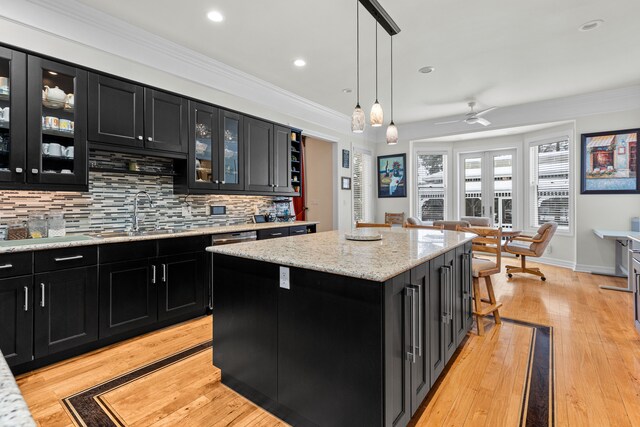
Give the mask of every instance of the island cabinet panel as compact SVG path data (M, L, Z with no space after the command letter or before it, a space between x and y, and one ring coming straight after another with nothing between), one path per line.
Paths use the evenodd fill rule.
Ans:
M456 278L456 262L455 250L451 250L445 254L445 262L442 269L445 293L445 309L447 318L444 327L445 366L451 358L457 348L457 338L455 322L455 292L456 286L455 282Z
M455 276L454 284L457 284L454 288L454 320L456 335L456 346L460 345L467 334L471 330L473 323L473 312L472 307L473 301L471 288L472 284L471 265L470 267L472 253L471 248L471 241L463 246L457 247L455 251Z
M410 271L410 281L411 285L408 290L407 294L410 306L410 319L413 323L413 331L415 338L411 337L414 342L414 351L411 352L411 416L415 413L419 406L426 396L431 386L430 373L430 361L428 351L425 350L429 348L429 317L428 308L430 269L430 264L426 262L414 268Z
M444 278L445 256L442 255L435 258L430 261L430 270L428 306L429 326L429 346L430 374L431 384L432 386L443 371L446 363L445 358L445 326L447 321L446 306L446 282Z
M247 117L244 121L245 150L245 188L247 191L262 192L274 192L273 173L273 161L274 127L271 123Z
M204 304L204 293L208 277L206 267L205 252L189 253L158 258L159 270L158 319L163 320L190 313L202 311Z
M15 366L32 360L33 336L33 298L32 275L12 278L0 279L0 331L0 348L9 366Z
M278 334L278 266L270 264L218 255L213 255L213 309L215 320L213 337L214 343L214 364L221 369L223 382L262 406L278 400L278 384L277 380L278 368L277 358Z
M278 288L278 403L297 415L289 420L295 425L337 426L377 426L382 422L383 414L381 406L383 381L379 374L383 369L383 358L380 350L383 346L381 302L383 285L379 283L296 268L290 268L290 289ZM397 280L401 287L405 281Z

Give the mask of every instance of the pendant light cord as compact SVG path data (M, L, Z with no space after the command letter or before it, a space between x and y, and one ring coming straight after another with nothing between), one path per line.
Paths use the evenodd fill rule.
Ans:
M359 105L359 0L356 0L357 12L357 105Z
M390 84L391 90L391 123L393 123L393 36L390 37L391 47L391 57L390 61L391 65L391 86Z
M378 102L378 24L376 21L375 28L375 38L376 56L375 54L376 60L376 88L376 102Z

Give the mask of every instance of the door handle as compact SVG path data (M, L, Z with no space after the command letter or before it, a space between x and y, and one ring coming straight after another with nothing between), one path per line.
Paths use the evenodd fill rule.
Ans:
M162 282L165 283L166 283L166 264L162 264Z
M152 277L151 281L153 285L154 284L156 283L156 266L154 265L152 265Z
M41 298L40 305L41 307L45 307L45 286L47 286L43 283L42 282L40 286L41 288Z
M24 289L24 299L25 297L24 306L24 311L27 312L28 312L28 293L29 291L28 286L25 286Z
M5 269L9 269L13 267L14 266L10 263L6 264L0 266L0 270Z

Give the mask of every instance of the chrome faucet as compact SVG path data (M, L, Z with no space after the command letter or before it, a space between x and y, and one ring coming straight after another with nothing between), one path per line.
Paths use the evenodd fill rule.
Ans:
M135 195L134 204L134 208L133 221L132 232L139 232L140 224L140 220L138 210L138 204L140 196L146 196L149 202L150 207L154 206L153 202L149 194L145 191L140 191Z

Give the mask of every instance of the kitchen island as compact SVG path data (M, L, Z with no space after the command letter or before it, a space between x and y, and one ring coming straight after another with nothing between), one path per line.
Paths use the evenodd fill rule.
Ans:
M314 426L403 426L407 424L472 326L471 273L471 234L436 230L392 228L372 231L382 233L381 241L348 241L340 231L227 246L209 247L213 261L214 364L222 370L222 382L267 410L293 425Z

